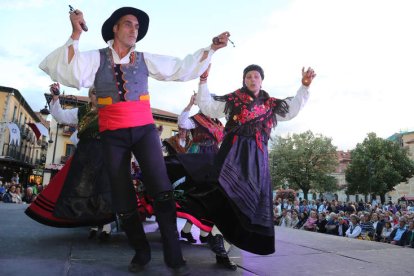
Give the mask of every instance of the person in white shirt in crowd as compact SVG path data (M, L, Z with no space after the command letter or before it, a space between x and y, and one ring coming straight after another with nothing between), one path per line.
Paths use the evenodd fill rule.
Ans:
M413 202L409 202L408 206L407 207L407 211L410 212L414 212L414 206Z
M326 202L324 201L322 201L318 208L318 213L322 213L325 212L326 208Z
M359 224L359 217L356 215L351 215L350 220L350 225L347 231L346 232L345 236L349 238L357 238L360 236L361 232L361 228Z
M378 205L378 203L376 199L376 198L373 198L371 202L371 205L374 210Z
M385 242L387 241L390 235L393 230L392 225L390 221L385 221L385 223L381 233L381 240L379 241Z
M317 211L318 207L315 202L316 201L312 200L309 202L308 208L308 212L311 212L309 211L313 210Z
M395 227L391 233L388 238L388 241L392 244L401 246L405 246L407 242L408 238L408 235L407 222L406 218L402 216L402 217L399 218L399 222L398 226Z
M273 200L273 214L274 222L277 226L279 224L279 220L278 220L282 213L281 202L280 203L280 198Z
M290 213L292 213L286 209L284 209L283 208L281 217L279 219L279 226L284 227L291 227L292 223L291 222L291 217Z
M299 222L299 221L298 211L297 210L293 210L291 213L291 223L290 227L293 228L295 228Z

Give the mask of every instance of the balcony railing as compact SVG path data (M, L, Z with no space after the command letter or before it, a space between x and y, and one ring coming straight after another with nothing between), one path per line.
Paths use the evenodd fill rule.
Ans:
M43 153L44 157L40 159L34 156L30 156L31 154L33 155L33 150L38 149L40 148L38 147L30 147L30 149L31 150L22 148L13 144L5 144L3 145L2 154L0 155L7 157L7 158L11 158L17 161L19 161L30 164L36 164L37 160L40 160L39 163L44 163L46 158L45 159L45 154Z

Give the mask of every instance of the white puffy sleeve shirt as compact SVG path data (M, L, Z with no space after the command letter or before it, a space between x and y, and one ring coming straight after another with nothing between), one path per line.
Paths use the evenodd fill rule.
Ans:
M70 39L65 44L52 52L40 63L39 68L48 74L52 80L67 86L79 89L82 87L88 88L92 86L94 82L96 73L100 65L100 59L99 50L93 50L84 52L80 52L78 47L79 41ZM206 47L188 55L184 59L162 55L152 54L144 52L144 59L149 72L149 76L157 80L170 81L185 81L197 78L207 69L214 51L210 47ZM130 62L129 57L131 52L136 50L134 46L130 51L122 60L112 48L113 40L109 40L107 45L112 51L115 64L125 64ZM68 47L73 44L74 52L74 56L70 63L68 63ZM206 50L208 53L207 58L200 62L201 58Z
M221 118L225 116L224 110L226 102L217 101L211 96L206 83L199 85L199 89L197 94L197 98L196 100L201 110L204 114L213 118ZM286 121L296 117L299 112L305 105L309 98L309 94L308 87L302 85L297 92L295 97L285 99L285 100L289 107L289 112L284 117L277 115L277 121Z
M68 109L62 109L59 99L55 101L52 100L49 105L50 105L50 113L57 122L63 124L73 125L77 125L78 123L78 108ZM80 141L77 137L78 130L77 130L70 136L70 140L75 146Z
M196 124L195 123L189 116L189 113L191 112L184 110L178 117L178 126L184 129L192 129L196 128Z
M53 99L50 103L50 113L57 122L61 124L76 125L78 124L78 108L66 109L62 109L61 105L59 101L60 100L53 101Z

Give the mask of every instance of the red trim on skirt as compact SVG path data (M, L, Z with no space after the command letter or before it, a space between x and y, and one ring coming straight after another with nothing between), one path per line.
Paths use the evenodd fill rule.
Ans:
M54 208L57 200L60 194L65 180L71 164L72 158L68 159L64 167L52 178L50 182L46 187L36 198L34 202L30 204L28 208L25 211L26 214L33 219L41 223L49 226L58 227L75 227L80 226L78 222L66 219L58 218L53 215Z

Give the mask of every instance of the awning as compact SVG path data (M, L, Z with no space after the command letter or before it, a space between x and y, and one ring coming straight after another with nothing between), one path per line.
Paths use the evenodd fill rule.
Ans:
M45 165L45 169L54 170L61 170L65 164L55 164L51 163L53 164L47 164Z
M35 166L32 164L21 161L8 156L0 156L0 163L2 163L15 166L18 167L16 166L27 168L32 168L32 170Z

